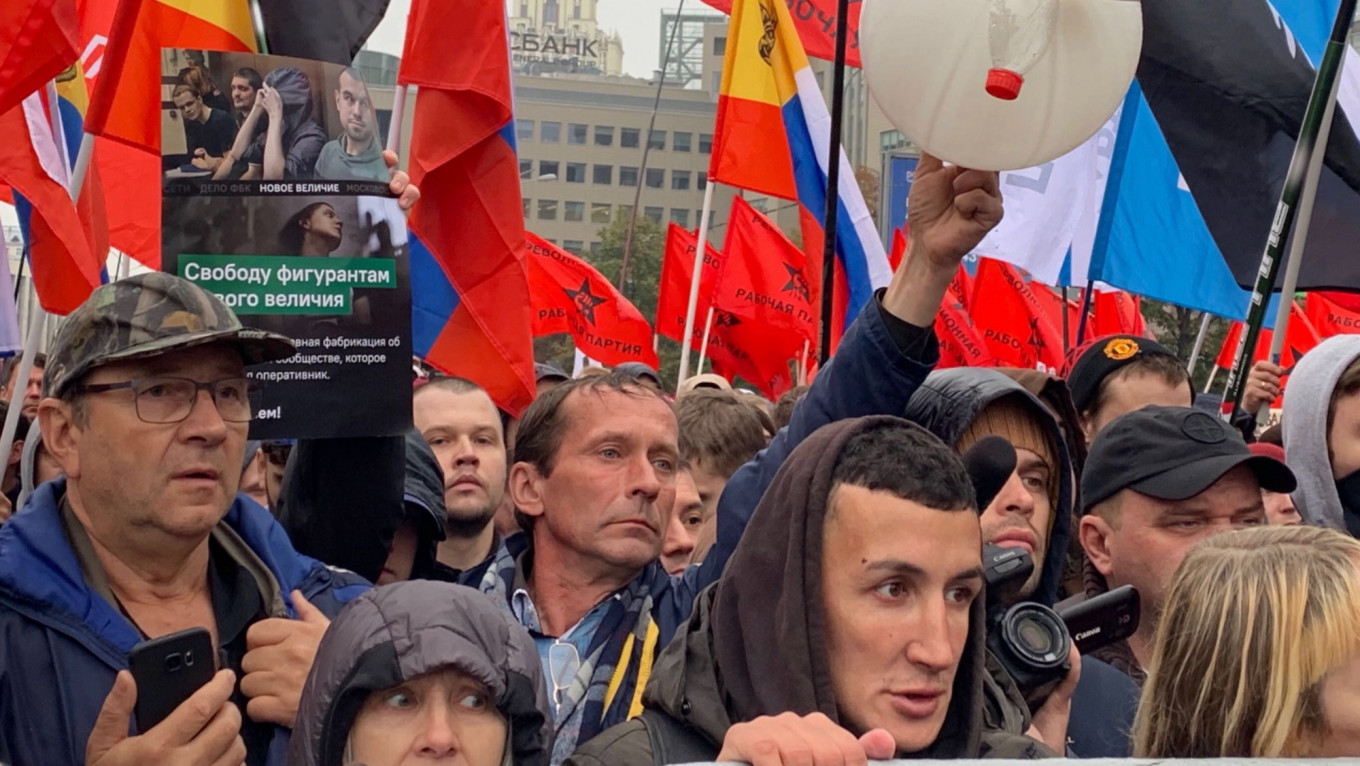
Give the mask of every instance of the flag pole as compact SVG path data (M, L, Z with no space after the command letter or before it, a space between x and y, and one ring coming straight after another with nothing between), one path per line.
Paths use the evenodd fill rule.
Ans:
M837 238L842 127L844 102L844 82L848 34L849 0L838 0L837 23L834 60L830 134L827 164L827 184L824 226L825 238L823 252L821 298L821 334L819 356L820 363L825 365L831 353L835 265Z
M1205 386L1204 393L1209 393L1213 386L1214 381L1219 370L1217 364L1214 364Z
M260 0L249 0L248 4L256 39L257 46L259 54L270 54L269 47L267 42L264 19Z
M1084 343L1087 329L1089 323L1088 319L1091 311L1093 296L1095 291L1094 284L1088 283L1084 289L1084 293L1082 301L1081 310L1077 332L1076 345L1079 349Z
M1206 340L1207 332L1211 323L1212 315L1207 312L1202 312L1202 318L1200 327L1198 331L1191 355L1188 366L1188 372L1192 377L1202 352ZM1217 368L1215 364L1215 373Z
M1226 416L1230 418L1243 399L1245 381L1264 320L1269 298L1274 289L1284 244L1289 239L1302 197L1315 190L1321 165L1321 156L1315 162L1313 154L1326 155L1324 131L1330 128L1329 116L1333 113L1349 29L1356 10L1357 0L1341 0L1328 43L1320 62L1258 272L1248 309L1245 331L1240 334L1225 394L1225 403L1230 403ZM1291 292L1281 294L1282 308L1293 299ZM1306 216L1299 235L1306 236ZM1276 334L1283 340L1283 328L1277 327ZM1301 247L1294 261L1301 260Z
M45 333L48 315L35 296L30 309L30 323L15 381L26 381L31 373L38 347L41 343ZM3 428L0 432L0 454L8 455L14 443L26 385L16 384L11 392ZM90 164L93 148L93 135L85 133L82 138L68 183L68 190L72 204L77 204ZM50 107L54 115L53 129L58 138L59 151L62 147L60 114L57 110L57 96L54 83L50 81L47 86Z
M704 363L707 358L706 352L710 341L711 331L715 313L714 309L711 305L707 313L699 360L696 366L696 374L702 374Z
M1069 296L1068 287L1063 285L1062 290L1063 305L1062 310L1062 326L1063 340L1064 360L1070 351L1070 321L1066 306Z
M401 132L404 120L405 103L407 96L408 86L398 84L394 93L392 115L389 121L389 132L385 146L386 150L400 154Z
M677 389L688 377L690 354L700 288L704 255L706 250L714 191L716 184L710 179L706 186L697 239L697 245L689 296L681 352L677 384Z

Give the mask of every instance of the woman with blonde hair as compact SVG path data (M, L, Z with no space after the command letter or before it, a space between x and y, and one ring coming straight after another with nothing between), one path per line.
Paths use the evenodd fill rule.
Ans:
M1135 758L1263 758L1360 756L1360 541L1333 530L1297 526L1256 528L1218 535L1196 546L1177 569L1166 598L1157 633L1155 651L1134 727Z

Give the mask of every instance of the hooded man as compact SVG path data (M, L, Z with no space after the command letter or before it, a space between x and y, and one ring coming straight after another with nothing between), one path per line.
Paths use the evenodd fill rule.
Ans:
M288 760L290 766L342 766L360 759L368 763L397 763L404 757L453 760L473 766L546 766L552 724L537 654L529 635L487 597L463 586L432 582L409 582L382 587L365 594L336 616L320 645L300 703ZM452 686L460 699L436 701L422 691L439 691ZM465 703L482 693L487 697L482 708Z
M624 765L701 761L836 763L907 756L934 759L1053 757L1053 752L1035 739L985 728L983 710L985 668L982 542L972 485L960 459L931 434L901 419L881 416L842 421L822 428L793 451L767 490L719 585L703 594L683 634L662 653L644 697L646 712L581 747L568 763ZM1046 736L1062 741L1069 682L1040 710Z
M291 67L274 69L266 75L253 107L243 122L231 148L223 157L214 174L214 180L224 180L235 177L241 180L287 180L312 178L318 157L328 137L313 118L313 95L310 81L301 70Z
M1297 364L1285 391L1282 421L1285 453L1288 464L1297 470L1298 488L1293 494L1294 504L1306 524L1348 531L1353 536L1360 536L1360 336L1341 335L1329 338L1307 353Z

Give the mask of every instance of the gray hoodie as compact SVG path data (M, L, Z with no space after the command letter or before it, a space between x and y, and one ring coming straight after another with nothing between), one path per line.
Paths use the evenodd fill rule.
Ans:
M1309 352L1296 364L1285 391L1282 427L1287 462L1296 475L1298 486L1292 497L1305 523L1346 531L1347 527L1331 466L1331 456L1328 443L1329 433L1327 420L1331 395L1344 371L1360 356L1360 336L1344 335L1329 338Z

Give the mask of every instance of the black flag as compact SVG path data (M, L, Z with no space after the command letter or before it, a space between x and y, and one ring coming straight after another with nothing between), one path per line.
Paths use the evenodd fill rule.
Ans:
M389 0L259 0L270 54L307 58L348 65L384 16Z

